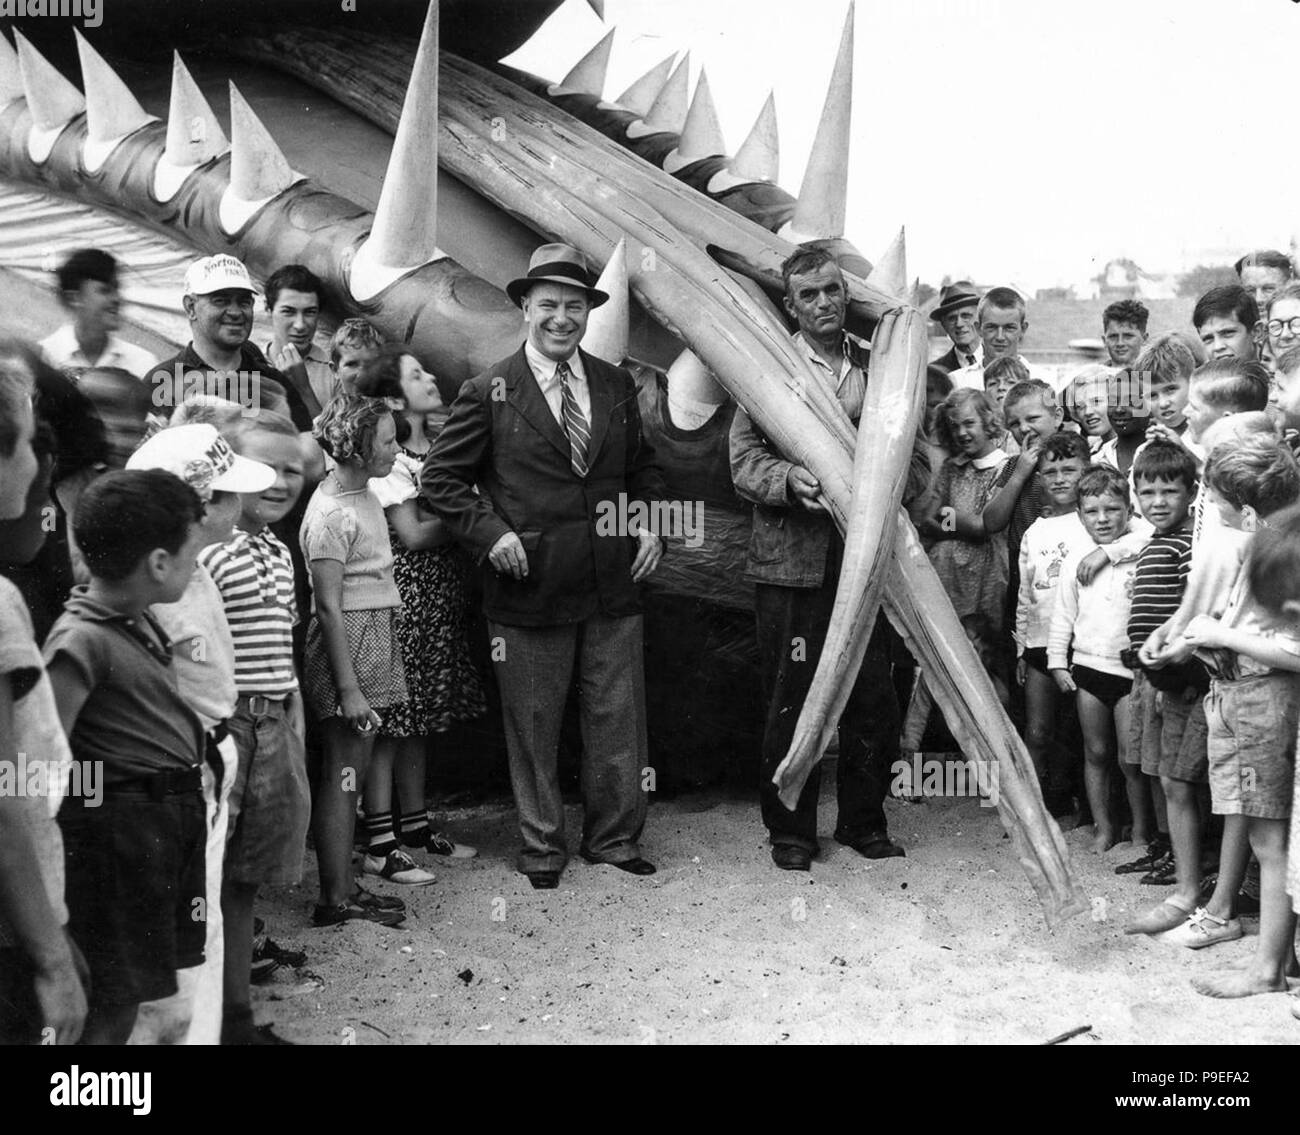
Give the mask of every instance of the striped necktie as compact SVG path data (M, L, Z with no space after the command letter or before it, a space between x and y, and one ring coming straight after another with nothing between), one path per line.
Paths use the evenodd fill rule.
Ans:
M579 406L571 385L572 374L567 362L559 362L555 374L561 385L563 423L570 442L572 470L580 477L585 477L588 471L587 460L590 435L590 427Z

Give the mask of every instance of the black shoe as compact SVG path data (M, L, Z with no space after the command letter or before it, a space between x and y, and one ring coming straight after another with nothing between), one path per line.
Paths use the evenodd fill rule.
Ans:
M1142 885L1161 886L1169 886L1175 884L1177 879L1175 859L1172 850L1163 856L1154 864L1149 872L1141 877L1139 881Z
M538 871L527 873L527 877L533 889L553 889L557 888L560 876L560 871Z
M287 949L269 938L265 931L265 923L260 919L255 919L253 949L252 958L256 975L259 963L270 962L296 969L306 965L307 955L303 951ZM253 979L256 983L258 979L255 975Z
M809 871L812 857L811 853L806 849L798 845L782 844L774 844L771 849L771 856L775 865L783 870L798 871Z
M639 857L617 862L598 859L586 853L580 853L582 858L587 862L594 865L605 864L616 867L621 870L637 876L648 876L656 873L656 867L646 859Z
M336 925L355 920L371 921L385 926L394 926L404 921L405 911L386 910L373 905L364 905L355 899L350 899L331 907L318 905L314 908L312 922L317 927Z
M1147 845L1146 854L1136 859L1119 865L1114 868L1114 873L1119 875L1150 872L1165 856L1170 854L1170 845L1166 838L1157 838Z
M358 886L351 897L350 901L364 907L387 912L405 913L406 905L401 899L370 892Z
M868 859L879 859L897 857L905 857L905 849L891 840L886 833L874 833L860 838L842 838L837 835L836 839L841 845L851 848Z
M1255 916L1260 913L1260 898L1249 894L1243 890L1237 893L1235 905L1235 917L1244 915Z
M250 969L250 984L257 985L265 983L279 969L281 964L277 959L268 957L259 957L254 954Z
M632 859L608 864L626 872L638 876L648 876L656 873L656 866L644 858L638 857Z

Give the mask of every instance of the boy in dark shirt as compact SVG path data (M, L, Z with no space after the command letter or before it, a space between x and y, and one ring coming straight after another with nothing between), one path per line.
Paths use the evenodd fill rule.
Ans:
M107 473L88 487L79 501L72 527L92 581L76 588L45 643L45 658L61 721L76 761L98 763L103 797L67 799L60 814L65 846L69 932L85 957L91 972L89 1008L83 1039L86 1043L126 1043L140 1003L176 992L175 970L202 963L205 934L205 822L198 764L204 751L204 726L177 692L169 642L147 610L151 604L176 602L186 589L200 549L203 506L196 493L176 477L158 470Z

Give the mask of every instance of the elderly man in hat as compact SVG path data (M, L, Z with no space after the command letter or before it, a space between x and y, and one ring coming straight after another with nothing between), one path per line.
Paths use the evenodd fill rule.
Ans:
M664 494L663 479L642 429L633 377L578 349L591 309L609 298L595 287L581 253L563 244L549 244L534 252L526 276L511 281L506 291L523 310L528 332L522 348L463 386L422 470L422 497L484 566L484 605L501 696L512 783L524 842L516 863L535 888L554 888L568 857L556 758L562 717L571 683L578 680L583 746L581 781L585 819L579 853L589 862L610 864L637 876L655 872L638 847L647 807L642 778L648 765L642 654L642 620L638 584L656 568L663 548L657 535L637 523L637 514Z
M931 312L931 318L940 324L952 343L951 349L934 361L934 365L950 373L968 367L983 366L983 349L979 335L976 315L980 297L978 289L968 281L960 281L942 286L938 304Z

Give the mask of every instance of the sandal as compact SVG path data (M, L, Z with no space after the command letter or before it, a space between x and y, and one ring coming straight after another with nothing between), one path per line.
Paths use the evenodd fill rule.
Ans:
M1169 852L1157 862L1147 874L1143 875L1139 881L1141 885L1158 886L1170 886L1175 884L1177 880L1176 864L1173 854Z
M1181 900L1175 895L1165 899L1159 904L1135 918L1125 930L1126 934L1133 935L1137 934L1154 935L1169 931L1185 923L1197 907L1194 901Z
M1244 933L1240 920L1235 918L1221 919L1212 915L1203 907L1198 907L1186 922L1162 935L1162 941L1192 949L1200 949L1220 943L1242 938Z
M1162 859L1169 853L1169 844L1164 838L1160 837L1148 844L1146 854L1137 859L1114 867L1114 873L1119 875L1148 872Z

